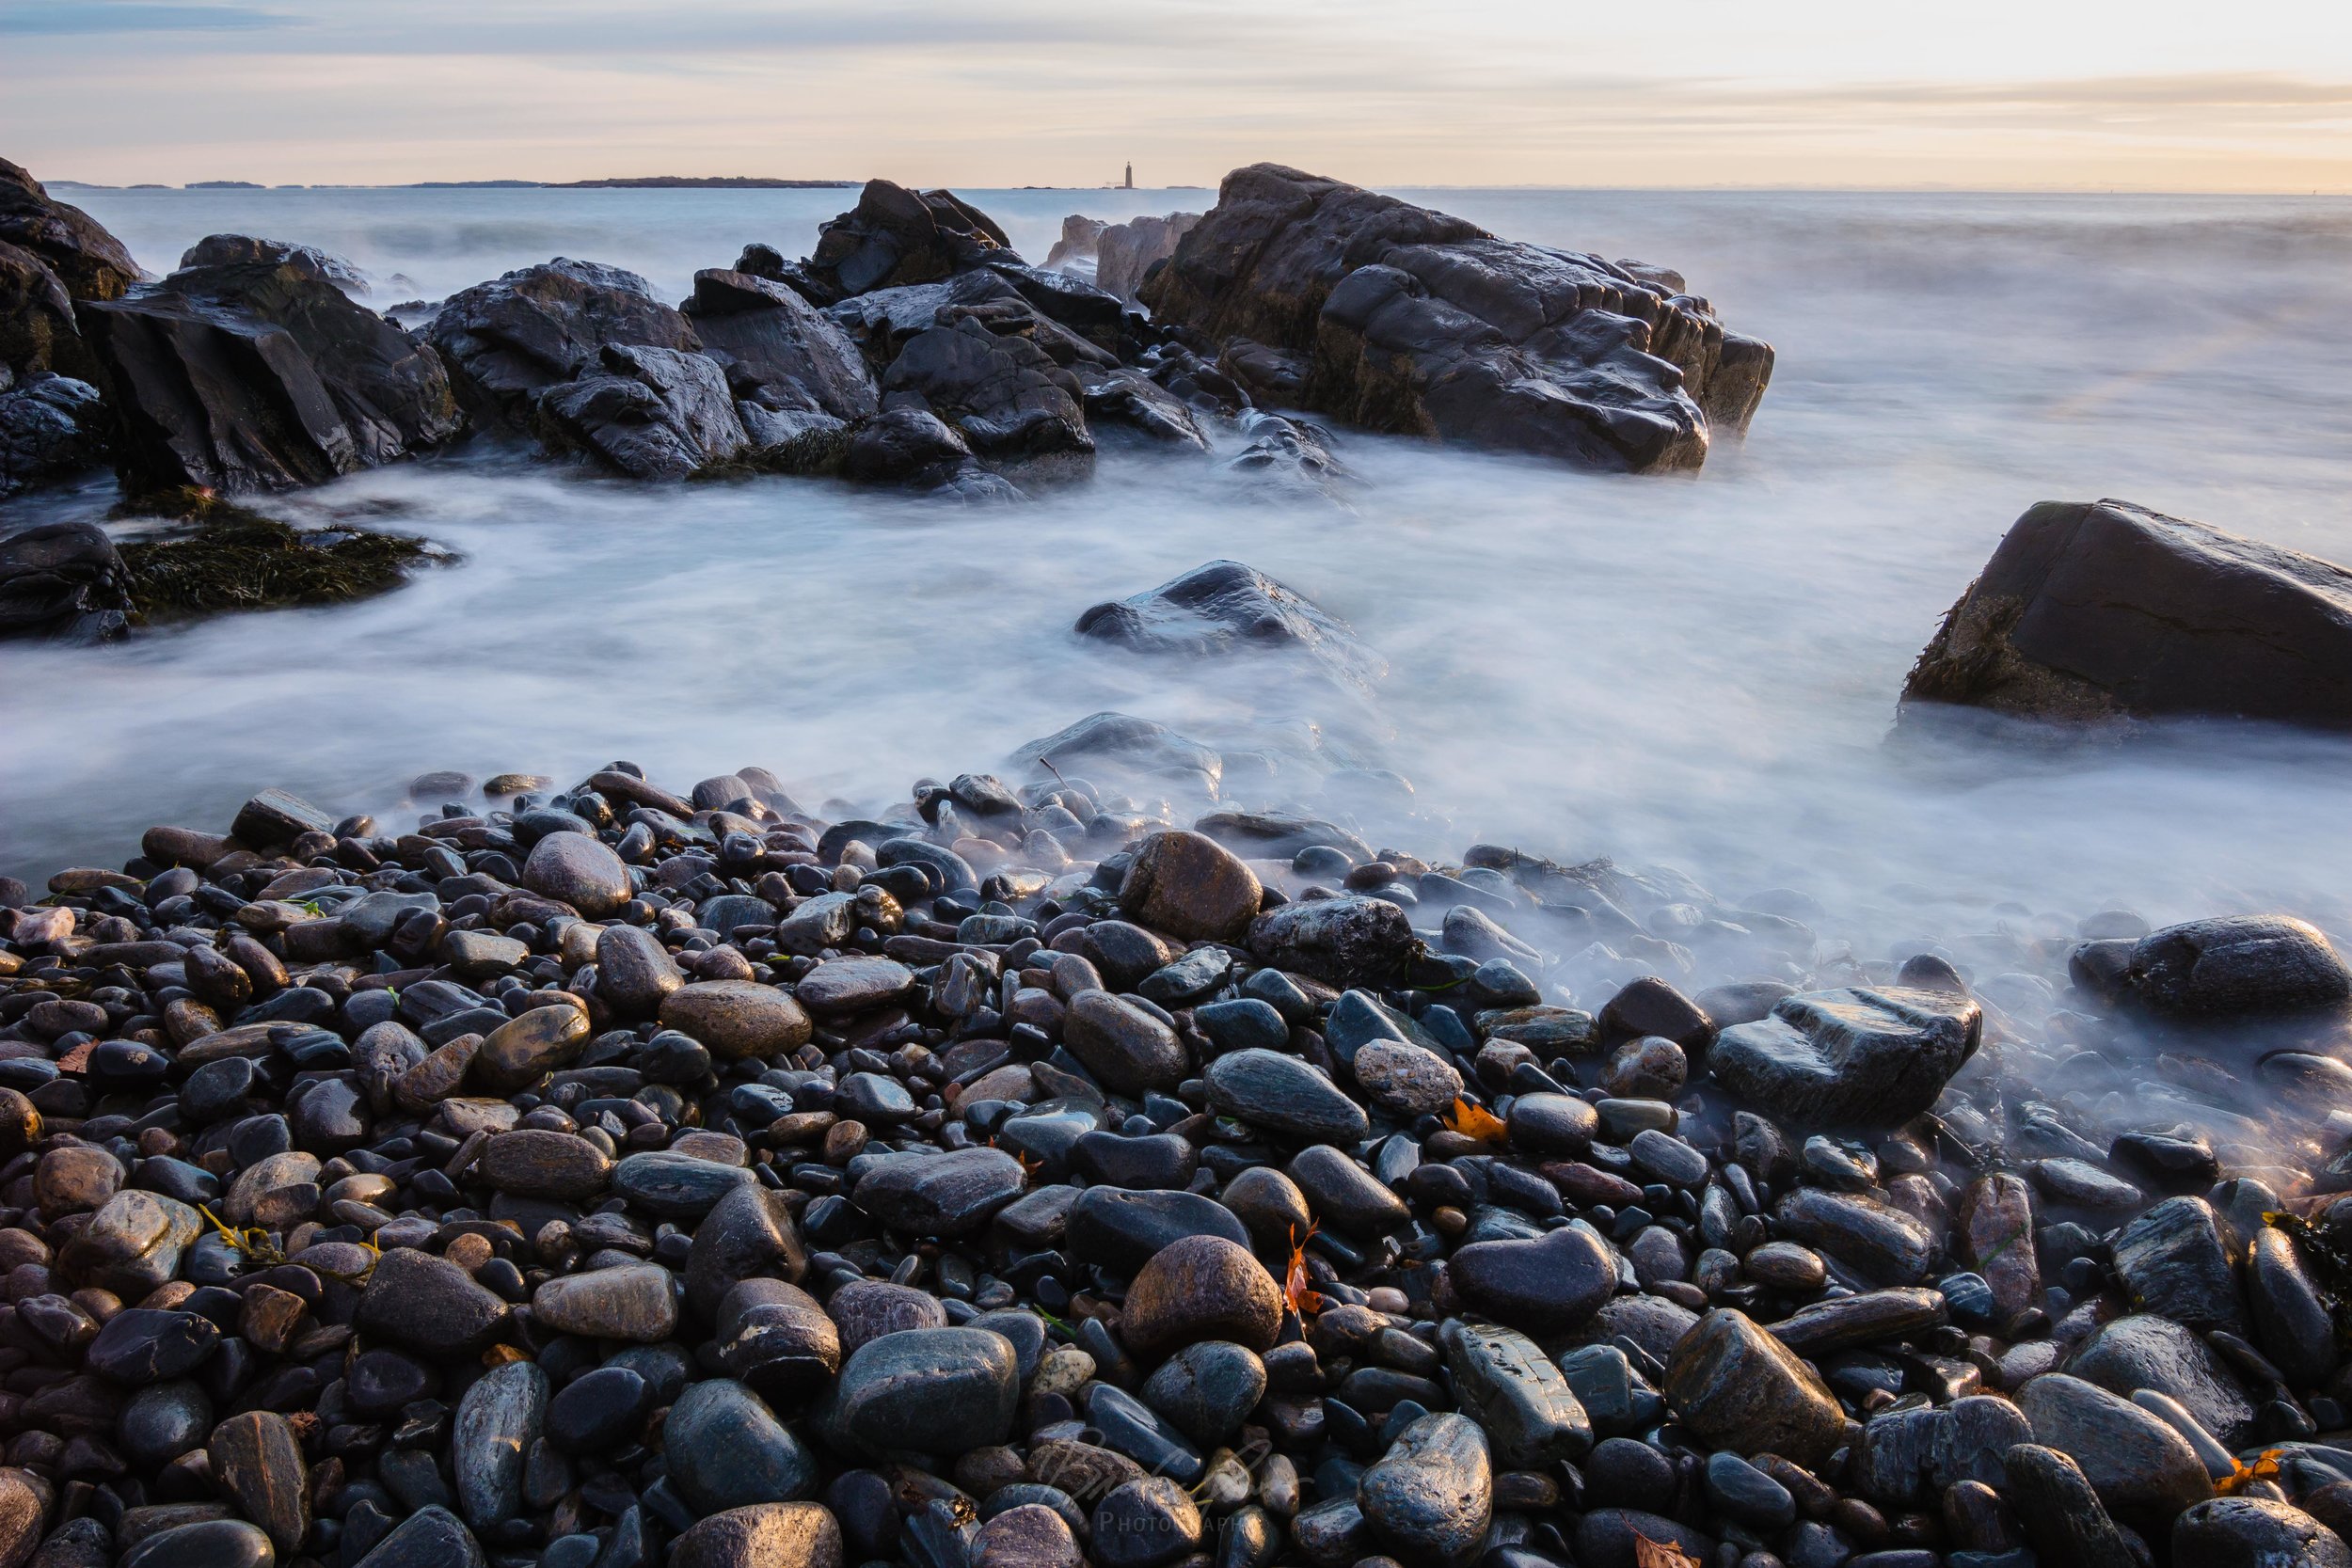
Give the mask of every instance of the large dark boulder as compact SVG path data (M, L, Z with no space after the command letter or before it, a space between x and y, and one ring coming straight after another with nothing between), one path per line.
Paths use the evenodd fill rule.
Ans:
M0 368L0 499L35 485L64 478L99 463L104 455L107 433L106 415L98 389L85 382L47 372L35 372L15 387L6 387L6 371Z
M1087 425L1076 379L1025 335L1001 335L968 315L950 325L933 326L912 337L892 362L882 383L887 407L926 407L956 430L982 461L1025 472L1083 467L1090 463L1095 444Z
M371 281L365 273L347 261L309 245L235 234L215 234L200 240L181 256L181 269L236 264L292 267L351 294L363 295L371 292Z
M809 451L842 440L850 427L872 418L879 409L879 394L864 356L839 325L785 284L743 273L713 269L696 274L694 293L681 308L709 356L722 365L745 431L756 446L771 450L800 445Z
M2013 524L1979 578L1963 594L1913 669L1903 693L1904 704L1963 704L2033 718L2070 721L2192 715L2273 720L2336 728L2352 727L2352 572L2335 563L2109 499L2090 504L2041 503Z
M1976 1002L1942 992L1893 987L1876 990L1854 988L1787 996L1763 1019L1724 1029L1708 1050L1708 1065L1718 1083L1789 1126L1898 1126L1931 1107L1948 1080L1979 1047L1983 1014Z
M91 363L76 329L72 297L53 270L36 255L22 247L0 240L0 378L46 371L85 377L91 373Z
M125 247L92 218L75 207L52 199L24 168L0 158L0 241L30 252L55 273L75 301L118 299L141 278L140 271Z
M119 556L105 531L93 522L47 524L0 538L0 636L46 635L75 641L96 641L119 634L127 626L130 604L126 576Z
M301 263L262 261L189 267L115 300L82 303L80 327L99 363L117 424L116 460L127 485L138 490L197 485L225 494L294 488L375 467L441 445L458 434L465 423L439 356L389 321L357 305Z
M1235 561L1216 561L1198 567L1145 594L1091 607L1076 622L1077 634L1153 654L1207 657L1251 649L1308 657L1351 686L1365 689L1386 673L1386 660L1360 641L1347 625L1268 575Z
M590 454L616 471L640 480L678 480L742 456L750 444L721 366L705 355L668 348L607 345L600 350L596 370L548 389L538 404L542 436Z
M797 282L825 295L827 303L882 288L933 281L1012 254L1009 237L992 218L945 190L915 192L882 180L869 181L854 208L823 226L815 254L800 268Z
M844 476L858 483L898 487L972 502L1015 501L1024 498L1013 483L981 467L962 436L927 409L910 406L893 409L862 425L850 439L843 467Z
M637 478L672 479L743 457L751 444L720 362L702 353L703 342L686 315L655 298L644 278L622 269L559 257L461 292L446 302L426 334L457 373L464 393L485 418L535 436L551 451L585 452L616 471Z
M1296 375L1297 403L1369 428L1564 458L1590 467L1636 471L1696 467L1705 457L1710 426L1740 427L1759 400L1773 358L1769 345L1726 332L1704 301L1601 258L1500 239L1461 219L1276 165L1256 165L1227 176L1216 204L1139 291L1157 322L1196 330L1226 347L1241 380L1262 387Z

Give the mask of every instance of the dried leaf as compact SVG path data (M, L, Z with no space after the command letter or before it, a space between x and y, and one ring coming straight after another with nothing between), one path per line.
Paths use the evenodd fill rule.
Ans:
M2233 1457L2233 1474L2215 1481L2216 1491L2223 1496L2235 1496L2245 1487L2257 1481L2277 1480L2280 1470L2280 1462L2283 1449L2270 1449L2263 1451L2251 1465Z
M1703 1568L1698 1560L1685 1553L1673 1544L1655 1541L1635 1530L1633 1542L1633 1558L1635 1568Z
M1489 1111L1457 1097L1450 1110L1440 1114L1440 1121L1450 1131L1481 1142L1498 1144L1504 1142L1507 1136L1506 1125Z
M1311 1277L1306 1266L1304 1244L1316 1233L1319 1224L1311 1223L1302 1237L1294 1226L1290 1231L1291 1253L1286 1272L1284 1297L1289 1307L1302 1318L1321 1310L1324 1299L1311 1288Z

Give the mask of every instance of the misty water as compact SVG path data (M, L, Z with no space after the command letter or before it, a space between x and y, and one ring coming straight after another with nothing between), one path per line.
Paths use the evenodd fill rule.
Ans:
M1455 190L1403 193L1509 235L1678 267L1733 326L1778 346L1777 374L1746 442L1723 439L1695 478L1612 478L1354 435L1339 450L1361 479L1348 508L1265 496L1202 463L1108 452L1093 481L1011 509L946 507L803 479L644 487L478 448L271 503L296 520L353 517L425 535L464 559L364 605L220 618L94 649L16 645L0 652L0 866L20 876L120 860L152 821L224 829L241 799L263 784L402 821L404 781L427 768L540 770L566 783L617 756L675 785L755 762L774 769L805 805L886 806L918 778L997 768L1018 744L1106 707L1160 720L1214 746L1278 749L1281 771L1234 780L1238 801L1351 812L1374 840L1437 858L1494 839L1552 857L1674 864L1735 904L1768 887L1810 895L1821 938L1873 959L1937 944L1967 963L1988 930L2068 933L2085 913L2123 905L2153 920L2280 908L2352 932L2344 740L2235 725L2169 726L2119 746L2051 748L2004 727L1969 726L1923 747L1885 745L1907 667L2010 522L2032 501L2112 496L2350 561L2352 203L2325 199ZM853 192L68 191L159 273L208 231L264 233L347 255L380 280L372 304L428 298L557 253L636 268L671 298L755 239L801 255ZM1303 687L1278 668L1145 661L1076 640L1077 614L1220 556L1248 561L1348 619L1391 668L1369 705ZM966 192L1040 260L1065 215L1200 210L1212 192ZM1325 770L1349 765L1403 774L1411 799L1320 793ZM104 511L107 488L0 509L0 525Z

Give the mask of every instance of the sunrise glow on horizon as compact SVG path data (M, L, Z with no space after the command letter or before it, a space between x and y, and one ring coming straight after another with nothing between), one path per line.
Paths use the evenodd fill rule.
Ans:
M1374 183L1597 186L1845 186L2331 192L2352 189L2352 31L2317 0L2249 10L2217 34L2207 8L2000 1L1889 29L1878 8L1840 0L1757 8L1698 0L1667 18L1624 8L1501 3L1449 16L1391 0L1261 8L1216 0L1152 4L1119 13L1051 0L973 8L910 0L846 16L816 6L714 0L674 14L613 3L470 5L437 0L362 7L341 0L0 0L0 47L18 64L0 113L0 140L40 177L113 184L230 179L282 183L728 175L862 179L975 186L1104 184L1132 160L1142 185L1214 184L1231 166L1269 158Z

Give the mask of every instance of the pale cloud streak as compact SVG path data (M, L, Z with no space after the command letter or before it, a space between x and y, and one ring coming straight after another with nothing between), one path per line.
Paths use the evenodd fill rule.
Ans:
M1210 183L1232 165L1270 157L1376 183L1824 184L2265 189L2352 189L2352 37L2317 0L2280 0L2215 37L2208 7L2144 0L2120 28L2105 0L1979 0L1965 12L1889 22L1881 0L1686 0L1671 27L1630 7L1504 0L1444 14L1409 0L903 0L873 7L715 0L665 11L618 0L310 0L177 5L161 0L0 0L0 32L22 61L0 105L0 151L46 174L111 182L241 177L273 182L671 173L866 176L975 185L1097 182L1132 157L1149 182Z

